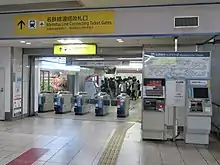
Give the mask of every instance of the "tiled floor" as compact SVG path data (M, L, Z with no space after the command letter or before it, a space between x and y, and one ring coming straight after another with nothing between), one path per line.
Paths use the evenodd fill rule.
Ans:
M101 157L105 149L115 130L125 123L121 122L109 121L81 120L75 120L69 115L60 118L51 116L49 117L34 117L12 122L0 122L0 165L5 165L21 155L21 154L34 148L45 149L49 150L35 162L34 165L96 165ZM174 143L168 142L147 142L141 140L141 134L140 123L135 123L127 132L118 158L117 165L216 165L220 164L220 147L218 142L212 141L210 146L207 148L200 146L186 145L181 142ZM128 122L125 119L124 122Z
M171 142L165 142L141 141L141 134L140 129L141 125L137 122L132 128L128 130L119 156L117 165L131 164L132 165L220 165L220 143L213 138L211 140L209 147L192 145L186 145L183 141L179 141L175 143Z
M99 158L101 152L114 131L121 123L106 122L76 121L69 119L61 119L43 118L36 117L32 118L29 118L18 121L12 122L0 122L0 165L5 165L9 162L28 150L32 148L45 148L49 150L45 155L39 158L35 165L40 164L53 165L65 165L69 164L78 165L91 165L95 160Z

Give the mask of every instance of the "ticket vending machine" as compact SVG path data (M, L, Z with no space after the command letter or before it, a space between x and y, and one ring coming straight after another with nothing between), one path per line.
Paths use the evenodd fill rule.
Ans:
M211 91L209 87L209 81L207 80L189 80L188 83L188 107L186 123L185 141L186 143L201 144L209 144L209 136L211 128L212 105L211 96Z
M143 83L143 105L142 118L143 116L142 123L142 137L144 140L149 139L153 139L164 140L165 136L165 79L152 79L144 78Z

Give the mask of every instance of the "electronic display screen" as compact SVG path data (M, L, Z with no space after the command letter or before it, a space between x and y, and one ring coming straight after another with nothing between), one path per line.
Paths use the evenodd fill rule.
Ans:
M195 98L209 98L208 89L209 88L193 88L194 99Z
M145 77L144 82L144 86L165 86L165 80L163 79L146 79Z

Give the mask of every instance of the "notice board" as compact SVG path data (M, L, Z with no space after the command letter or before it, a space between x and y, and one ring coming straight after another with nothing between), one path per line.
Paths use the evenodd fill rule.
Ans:
M172 106L183 107L185 106L186 90L185 92L186 88L186 84L185 80L170 80L166 81L166 105L168 106Z

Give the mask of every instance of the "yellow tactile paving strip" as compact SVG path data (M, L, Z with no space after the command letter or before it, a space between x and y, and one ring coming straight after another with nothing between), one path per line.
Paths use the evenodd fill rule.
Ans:
M122 146L126 133L129 128L135 124L129 123L125 123L117 128L110 140L105 150L101 156L100 161L99 159L98 165L116 165L118 156Z

